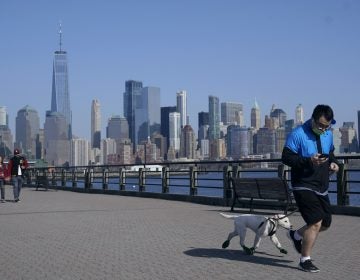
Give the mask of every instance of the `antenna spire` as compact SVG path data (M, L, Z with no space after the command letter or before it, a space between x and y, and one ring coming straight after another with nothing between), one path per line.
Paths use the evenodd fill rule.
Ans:
M61 20L59 23L59 41L60 51L61 53L62 43L62 31L61 27L62 29Z

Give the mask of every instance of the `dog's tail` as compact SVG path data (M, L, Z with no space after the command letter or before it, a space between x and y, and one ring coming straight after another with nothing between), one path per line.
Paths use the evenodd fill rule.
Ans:
M223 213L220 212L219 214L225 218L230 219L234 219L240 216L241 215L231 215Z

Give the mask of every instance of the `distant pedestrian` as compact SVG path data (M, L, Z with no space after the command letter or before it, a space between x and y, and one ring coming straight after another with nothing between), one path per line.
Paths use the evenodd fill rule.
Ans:
M0 158L0 184L1 198L0 202L3 203L5 202L5 180L7 177L8 176L7 167L3 161L3 157L1 155Z
M26 169L28 168L28 163L26 159L23 155L20 154L20 150L16 148L14 151L14 156L9 160L8 167L8 171L11 175L11 180L13 187L14 198L14 202L19 202L20 200L20 194L22 186L24 181Z
M307 121L302 125L295 128L288 136L282 155L282 159L283 163L291 167L291 183L293 190L294 197L300 212L306 224L297 230L289 230L289 236L293 243L296 250L301 254L299 266L300 269L309 272L317 272L320 270L313 264L310 256L319 232L326 230L330 227L332 219L328 190L329 186L329 175L340 170L334 154L333 135L330 127L335 123L333 111L329 105L317 105L313 111L312 118Z

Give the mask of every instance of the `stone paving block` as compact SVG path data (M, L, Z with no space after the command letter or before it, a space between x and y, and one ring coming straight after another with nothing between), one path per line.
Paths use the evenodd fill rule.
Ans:
M262 240L259 250L254 256L246 256L239 245L239 238L235 237L227 249L222 249L221 245L233 227L233 221L225 219L217 213L229 210L228 208L194 204L183 202L112 195L90 194L61 191L36 191L32 189L24 188L21 203L8 202L0 205L0 279L12 280L23 279L55 279L67 280L82 279L86 280L111 279L182 279L288 279L359 279L359 270L360 248L358 241L358 233L360 229L360 217L334 216L332 228L321 234L315 246L312 257L321 270L317 275L310 275L297 269L299 255L294 250L284 230L279 229L277 234L281 243L288 251L288 255L281 254L273 245L268 238ZM300 214L296 213L289 218L297 228L303 224ZM252 245L254 234L248 230L246 242ZM7 200L11 199L11 189L7 189Z

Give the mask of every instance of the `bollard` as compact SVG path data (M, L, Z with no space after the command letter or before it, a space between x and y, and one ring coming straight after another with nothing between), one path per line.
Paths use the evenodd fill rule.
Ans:
M193 196L197 195L197 167L195 166L191 166L190 169L190 195Z
M162 170L162 193L168 193L169 191L169 186L170 182L169 175L169 167L163 167Z

